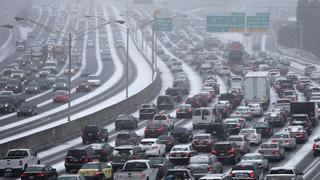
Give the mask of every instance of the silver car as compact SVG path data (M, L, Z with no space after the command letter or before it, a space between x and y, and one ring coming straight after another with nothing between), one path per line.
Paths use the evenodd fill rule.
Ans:
M273 137L271 141L272 142L277 142L283 147L287 149L288 149L292 150L296 148L296 141L295 137L294 137L289 133L276 133Z
M269 164L268 160L264 158L262 154L258 153L248 153L243 156L241 161L239 162L242 163L257 163L259 168L261 169L265 172L267 172L269 168Z
M197 155L190 158L190 163L189 167L191 171L191 172L195 178L199 178L204 176L209 173L222 173L223 171L223 167L221 163L221 161L220 163L215 155L207 154L200 154L202 155Z
M263 154L264 157L268 159L273 159L280 160L284 159L285 153L284 148L278 143L277 142L275 143L271 142L273 143L263 143L259 149L258 152L262 154Z
M235 142L238 147L239 145L239 148L240 152L244 154L250 152L250 145L249 141L246 136L242 135L232 135L228 137L227 141L231 141Z
M304 174L296 169L291 167L274 167L268 172L270 173L266 175L265 179L268 180L279 180L284 179L297 180L301 180L305 179L303 177Z
M248 104L249 109L250 109L253 115L253 116L257 116L259 117L263 116L264 111L263 110L263 109L260 105L259 103L252 103Z

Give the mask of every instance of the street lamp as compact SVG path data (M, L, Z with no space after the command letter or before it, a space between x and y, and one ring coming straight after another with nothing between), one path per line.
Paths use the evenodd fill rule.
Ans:
M71 52L72 46L73 36L70 31L70 33L66 35L68 35L68 55L69 59L68 70L68 94L69 98L68 105L68 121L71 121L71 117L70 119L71 113L70 114L71 106ZM50 32L57 35L58 36L62 37L67 34L60 31L55 30L45 25L33 20L29 18L19 17L15 17L14 19L19 22L20 21L25 21L23 20L29 21ZM121 20L114 20L112 21L108 21L102 24L85 31L80 34L74 36L75 38L83 36L87 34L103 27L114 22L122 24L125 22Z

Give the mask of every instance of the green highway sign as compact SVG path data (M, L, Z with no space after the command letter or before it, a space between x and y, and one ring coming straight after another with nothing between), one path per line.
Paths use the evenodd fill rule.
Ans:
M166 18L160 17L156 17L155 20L155 30L158 31L172 31L172 18Z
M244 32L245 26L245 13L232 13L232 15L230 16L207 16L206 28L207 32Z
M268 31L269 27L269 13L256 13L256 15L254 16L247 16L247 32L264 32Z

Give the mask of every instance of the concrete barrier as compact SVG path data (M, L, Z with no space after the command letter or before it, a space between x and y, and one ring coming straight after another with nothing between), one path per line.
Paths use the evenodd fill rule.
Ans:
M147 87L143 90L127 99L106 108L97 112L58 126L27 136L2 144L0 144L0 153L3 154L7 152L7 150L14 148L30 148L36 151L41 151L47 149L56 145L80 136L82 128L88 124L92 124L103 125L112 123L118 115L136 110L140 104L150 101L157 95L161 88L161 80L160 75L158 72L156 79Z

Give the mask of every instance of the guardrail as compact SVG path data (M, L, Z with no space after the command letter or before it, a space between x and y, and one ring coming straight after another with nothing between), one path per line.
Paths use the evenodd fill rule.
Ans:
M83 127L89 124L95 124L100 125L112 123L118 115L126 112L130 112L137 109L140 104L150 101L157 95L161 88L161 79L160 73L157 73L156 79L149 85L144 89L131 97L97 112L58 126L17 139L0 145L0 154L6 153L9 149L16 148L30 148L36 151L39 151L47 149L56 145L75 138L80 136Z

